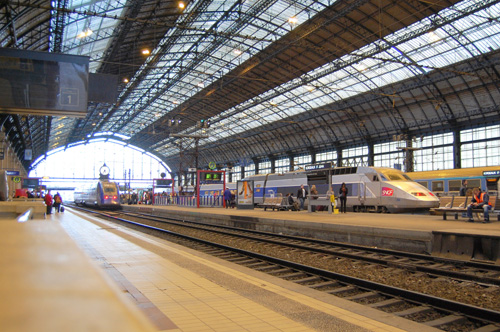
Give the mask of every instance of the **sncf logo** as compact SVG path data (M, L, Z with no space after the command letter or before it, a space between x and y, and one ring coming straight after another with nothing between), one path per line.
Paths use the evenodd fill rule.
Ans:
M382 196L393 196L394 190L390 188L386 187L382 187Z

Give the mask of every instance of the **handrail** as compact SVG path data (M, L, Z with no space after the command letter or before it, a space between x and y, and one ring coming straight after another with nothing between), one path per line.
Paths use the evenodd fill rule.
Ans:
M17 219L18 222L24 222L28 221L28 220L33 218L33 208L28 208L24 213L20 215Z

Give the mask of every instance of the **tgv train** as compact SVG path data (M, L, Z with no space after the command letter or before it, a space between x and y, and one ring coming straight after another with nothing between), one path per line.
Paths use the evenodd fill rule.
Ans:
M443 170L415 172L407 173L410 178L418 183L431 190L438 195L449 195L458 194L462 184L462 181L467 180L467 188L470 189L477 187L492 194L497 194L500 190L500 166L491 166L489 167L481 167Z
M79 189L75 190L74 197L74 201L76 205L84 205L97 207L101 208L112 209L117 209L121 208L120 201L119 189L118 184L111 182L107 180L99 180L98 182L85 186Z
M332 189L337 197L342 182L348 187L347 208L352 211L383 212L408 212L436 207L440 204L438 198L428 189L413 181L401 171L392 168L370 167L341 167L333 169L332 182ZM263 203L265 198L292 193L295 197L302 183L306 189L310 191L309 185L315 184L320 196L325 195L329 188L324 182L318 183L308 182L305 170L280 174L253 175L243 180L254 181L254 204ZM200 195L213 195L216 191L221 194L222 185L208 185L200 187ZM231 189L235 189L235 183L229 183L225 185Z

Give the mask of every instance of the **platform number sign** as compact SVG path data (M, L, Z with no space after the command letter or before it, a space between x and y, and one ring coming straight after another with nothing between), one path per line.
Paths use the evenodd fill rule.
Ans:
M62 88L60 91L60 104L64 106L78 106L79 104L79 93L78 89L68 88Z

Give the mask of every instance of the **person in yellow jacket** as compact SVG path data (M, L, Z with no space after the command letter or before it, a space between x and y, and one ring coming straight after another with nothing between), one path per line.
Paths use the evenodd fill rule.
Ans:
M337 208L336 203L336 198L333 190L330 186L330 188L327 192L326 195L329 196L331 204L332 204L334 211Z

